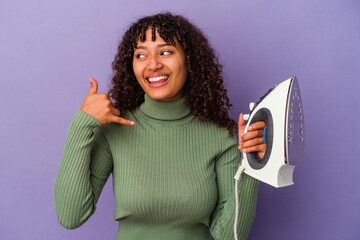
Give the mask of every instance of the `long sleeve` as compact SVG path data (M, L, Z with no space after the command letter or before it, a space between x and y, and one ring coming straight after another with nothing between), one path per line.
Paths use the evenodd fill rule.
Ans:
M239 159L239 151L237 148L237 141L232 138L228 138L225 142L224 152L220 155L216 161L216 171L218 190L218 201L217 206L211 217L211 234L215 240L230 240L234 239L235 202L235 181L234 177L239 166L240 166ZM246 239L249 233L253 221L255 217L258 186L258 181L255 179L245 174L242 174L238 185L239 201L238 232L238 239Z
M105 138L103 135L103 127L97 119L82 111L78 111L74 116L70 125L66 140L62 158L55 182L55 194L54 203L59 223L66 228L71 229L81 226L95 211L97 202L101 192L113 168L111 154Z

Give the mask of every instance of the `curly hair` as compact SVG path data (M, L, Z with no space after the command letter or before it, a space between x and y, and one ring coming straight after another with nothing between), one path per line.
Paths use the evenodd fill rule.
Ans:
M145 33L148 28L152 28L152 41L155 41L156 30L163 40L170 44L175 45L174 37L184 50L187 67L187 78L183 89L186 101L191 110L191 112L201 120L210 121L221 127L226 127L232 137L237 126L236 122L228 117L228 109L232 106L227 95L227 91L224 87L222 73L222 66L210 45L207 39L200 30L183 17L169 13L163 13L152 16L145 17L140 19L129 28L124 35L120 43L112 65L114 71L109 92L109 96L115 100L114 106L122 113L133 110L141 104L144 100L144 92L135 77L132 64L134 53L138 41L145 42Z

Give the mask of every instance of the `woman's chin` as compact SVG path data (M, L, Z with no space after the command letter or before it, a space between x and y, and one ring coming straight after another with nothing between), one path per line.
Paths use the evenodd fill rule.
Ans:
M160 91L147 91L146 93L151 99L159 101L175 101L181 99L183 95L181 94L176 94L175 96L168 93L167 93Z

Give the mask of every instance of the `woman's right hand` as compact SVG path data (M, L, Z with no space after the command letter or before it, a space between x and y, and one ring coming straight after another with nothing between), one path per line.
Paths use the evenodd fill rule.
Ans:
M120 111L114 107L107 94L103 93L97 93L98 89L98 84L96 80L90 77L89 78L91 85L90 89L88 93L80 110L91 115L97 119L102 125L113 122L126 125L134 125L134 122L120 117Z
M248 129L247 133L244 133L245 128L247 123L246 122L243 117L243 113L240 113L238 124L239 147L237 148L239 149L243 152L248 153L252 152L256 152L257 156L260 160L264 158L266 150L266 145L264 141L263 134L265 125L266 125L264 121L259 121L252 124L248 127Z

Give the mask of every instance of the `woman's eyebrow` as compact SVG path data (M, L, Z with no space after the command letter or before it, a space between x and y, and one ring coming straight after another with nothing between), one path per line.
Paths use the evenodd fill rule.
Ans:
M146 49L146 47L144 46L138 46L134 49L136 50L137 49Z
M174 45L166 43L167 44L160 44L156 46L159 48L166 46L174 46Z
M167 46L173 46L174 48L174 45L166 43L164 44L159 44L158 43L157 48L159 48ZM144 49L144 50L148 48L145 46L138 46L134 49Z

